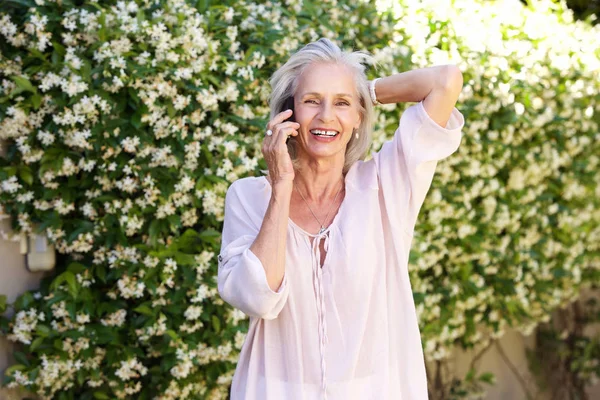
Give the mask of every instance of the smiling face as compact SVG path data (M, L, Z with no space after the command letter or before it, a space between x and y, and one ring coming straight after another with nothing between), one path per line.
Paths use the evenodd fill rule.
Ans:
M358 129L361 122L359 110L359 100L352 72L346 66L330 63L319 63L308 66L301 76L294 98L294 119L301 125L297 139L298 143L298 158L307 157L311 159L331 159L340 158L343 162L347 145L353 135L353 129Z

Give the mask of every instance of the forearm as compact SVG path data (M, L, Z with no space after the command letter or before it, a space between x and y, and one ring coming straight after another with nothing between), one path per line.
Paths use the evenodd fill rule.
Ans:
M378 100L383 104L403 102L416 102L424 100L434 89L449 89L453 86L456 86L456 81L460 78L462 87L462 76L458 67L451 65L444 65L412 70L381 78L376 83L375 89Z
M266 211L260 231L250 249L257 257L261 262L265 270L268 284L273 291L277 291L280 287L284 277L285 271L285 264L286 242L290 202L293 187L291 181L274 185L269 205Z

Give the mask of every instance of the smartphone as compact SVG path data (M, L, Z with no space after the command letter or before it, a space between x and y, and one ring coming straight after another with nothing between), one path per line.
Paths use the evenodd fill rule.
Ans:
M292 116L284 121L289 121L296 122L295 117L294 103L294 99L293 96L289 96L284 102L283 107L281 111L286 111L284 110L290 109L293 111Z
M293 96L289 96L284 102L283 107L281 111L286 111L284 110L291 109L292 111L292 116L285 120L284 122L288 121L295 122L296 122L295 117L294 100ZM286 140L286 144L289 142L290 138L289 136Z

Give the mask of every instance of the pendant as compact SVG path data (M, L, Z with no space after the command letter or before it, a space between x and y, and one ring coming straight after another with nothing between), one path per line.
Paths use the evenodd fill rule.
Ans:
M318 234L321 235L325 230L324 226L323 228L322 226Z

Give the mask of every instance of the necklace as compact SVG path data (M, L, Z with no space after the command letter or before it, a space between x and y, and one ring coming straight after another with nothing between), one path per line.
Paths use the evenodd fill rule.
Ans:
M323 233L325 230L325 228L310 207L308 203L298 188L294 183L294 186L300 195L307 206L309 210L315 219L316 219L320 226L319 235ZM336 200L343 186L343 183L338 190L333 202L329 209L324 221L326 223L329 215L332 209L333 205L335 205Z

